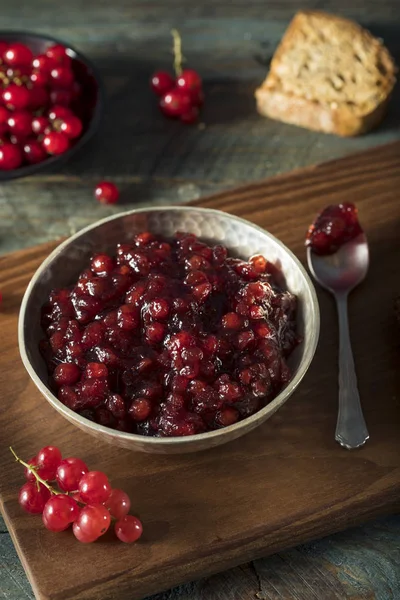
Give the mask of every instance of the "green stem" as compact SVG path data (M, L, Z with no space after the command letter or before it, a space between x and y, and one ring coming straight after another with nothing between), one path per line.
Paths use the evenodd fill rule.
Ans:
M171 33L173 37L173 43L174 65L174 69L176 77L179 77L182 73L182 64L185 60L182 52L182 44L181 37L177 29L171 29Z
M32 472L36 480L38 487L40 482L44 487L45 487L53 494L59 494L63 493L58 491L48 484L48 482L41 478L36 471L35 467L30 465L18 457L17 455L11 446L9 448L14 457L16 461L28 469Z

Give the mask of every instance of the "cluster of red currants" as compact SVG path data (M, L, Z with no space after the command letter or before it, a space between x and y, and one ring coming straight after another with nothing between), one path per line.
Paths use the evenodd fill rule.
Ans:
M173 46L175 78L169 73L165 71L159 71L154 74L151 79L151 86L154 92L160 97L159 106L162 113L166 116L172 118L178 118L182 121L189 124L197 122L200 114L200 108L203 104L204 100L204 96L202 88L202 80L196 71L192 69L181 70L184 59L181 48L181 38L178 30L172 30L172 34L174 42Z
M169 117L177 118L186 123L194 123L198 121L199 115L199 110L203 103L204 97L201 78L195 70L189 69L185 70L175 79L167 72L163 71L156 72L152 77L151 84L153 90L160 98L159 106L163 114Z
M129 497L122 489L112 489L106 474L99 471L90 471L81 459L73 457L63 459L60 450L54 446L45 446L27 463L18 458L15 452L11 450L17 461L25 467L26 482L19 491L19 504L27 512L33 514L41 514L45 527L54 532L64 531L72 525L74 535L82 543L94 542L109 529L111 518L116 519L114 529L117 537L123 542L130 543L137 541L142 534L143 529L140 520L136 517L128 514L131 505ZM48 483L56 480L59 490Z
M44 54L34 55L29 47L19 42L9 43L0 40L0 170L10 170L18 168L25 164L34 164L42 162L51 155L60 155L67 151L75 139L79 138L83 129L82 121L71 107L79 103L81 87L74 74L72 60L64 46L57 44L49 47Z

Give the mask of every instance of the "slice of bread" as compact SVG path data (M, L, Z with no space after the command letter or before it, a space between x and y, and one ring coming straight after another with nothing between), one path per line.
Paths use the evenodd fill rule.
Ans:
M396 68L393 59L383 44L366 30L353 21L321 12L301 11L295 15L273 57L269 74L261 87L256 90L257 108L260 114L277 120L311 129L344 136L354 136L368 131L380 122L384 115L395 81Z

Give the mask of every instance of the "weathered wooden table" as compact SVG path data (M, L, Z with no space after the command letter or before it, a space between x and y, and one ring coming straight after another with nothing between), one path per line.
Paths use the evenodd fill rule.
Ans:
M71 0L64 2L0 0L3 29L25 29L55 35L70 42L96 62L104 78L108 95L106 111L98 136L87 148L59 172L4 184L0 188L0 254L72 233L87 224L114 212L146 204L187 202L207 193L335 157L400 138L400 94L398 88L388 117L377 131L363 138L345 140L313 133L259 118L254 109L253 90L265 75L269 59L294 11L304 7L326 9L357 19L383 38L400 64L400 9L398 0L356 0L352 2L327 0L243 0L195 3L183 0L115 0L111 3L95 0ZM266 600L400 599L400 517L391 517L368 525L252 563L157 596L157 600L175 599L188 600L249 600L255 597ZM148 85L149 75L156 69L168 67L171 62L169 31L173 26L181 30L186 58L204 77L207 98L201 127L189 127L162 119ZM4 524L0 518L0 596L10 600L32 599L33 595ZM122 200L116 207L102 207L92 197L95 182L108 177L120 185ZM326 591L322 599L319 590L322 580Z

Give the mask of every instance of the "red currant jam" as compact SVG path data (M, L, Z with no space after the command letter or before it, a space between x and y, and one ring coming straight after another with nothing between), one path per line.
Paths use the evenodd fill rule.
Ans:
M108 427L148 436L186 436L229 426L253 414L272 400L289 380L291 375L286 360L300 340L296 332L296 297L280 286L282 274L262 256L255 256L246 261L231 257L223 245L210 246L189 233L177 233L171 240L145 232L136 235L132 243L118 245L114 257L102 252L93 257L72 288L52 291L42 310L42 325L47 337L39 344L50 374L50 384L67 407L90 419Z
M306 246L309 246L313 252L319 255L327 255L335 253L341 246L358 236L363 231L358 221L357 208L352 203L344 203L337 205L331 205L324 209L317 217L315 221L309 228L306 238Z

